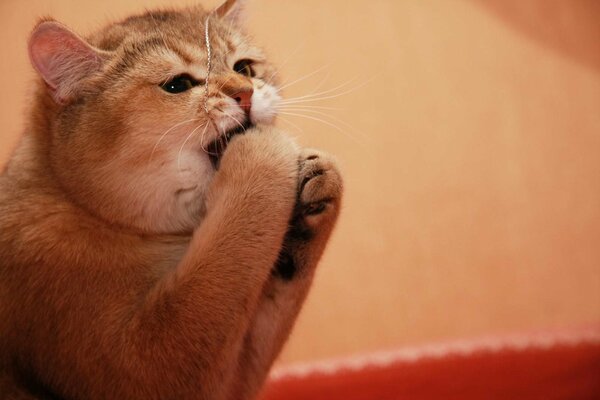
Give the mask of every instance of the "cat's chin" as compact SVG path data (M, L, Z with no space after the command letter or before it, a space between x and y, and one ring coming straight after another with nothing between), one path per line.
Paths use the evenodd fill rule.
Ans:
M216 171L219 167L220 161L225 151L230 140L235 136L240 134L244 134L250 128L254 127L253 123L247 120L243 125L239 125L220 136L215 140L207 146L206 150L212 165Z

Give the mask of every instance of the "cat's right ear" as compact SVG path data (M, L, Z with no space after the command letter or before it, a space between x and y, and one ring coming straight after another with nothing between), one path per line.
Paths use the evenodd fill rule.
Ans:
M226 0L212 12L220 18L228 20L235 24L240 25L244 17L244 12L246 5L246 0Z
M83 39L58 22L54 21L43 21L37 25L31 35L28 45L30 59L33 66L44 80L54 100L60 104L66 104L76 95L82 79L100 70L105 58L104 52L91 46Z

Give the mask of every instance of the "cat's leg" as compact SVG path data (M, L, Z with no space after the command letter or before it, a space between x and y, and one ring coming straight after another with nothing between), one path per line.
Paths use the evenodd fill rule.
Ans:
M316 266L322 254L338 215L342 191L342 180L335 163L329 155L307 148L301 154L297 201L291 227L287 234L279 258L272 275L265 286L260 302L245 339L244 348L240 357L234 390L229 396L229 400L248 400L254 398L264 383L271 365L286 341L311 285Z
M148 365L155 363L169 368L146 369L145 384L152 388L152 398L190 398L215 400L223 398L228 390L249 324L282 245L295 204L298 149L280 134L248 133L245 137L235 138L224 155L213 185L206 218L194 234L188 253L170 276L153 289L143 305L132 336L141 357L131 360L132 366L137 362Z
M27 393L21 390L13 378L8 376L4 374L0 374L0 399L5 400L37 400L38 397Z
M49 391L38 383L35 383L22 377L16 378L14 376L6 374L0 374L0 400L60 400L60 398Z

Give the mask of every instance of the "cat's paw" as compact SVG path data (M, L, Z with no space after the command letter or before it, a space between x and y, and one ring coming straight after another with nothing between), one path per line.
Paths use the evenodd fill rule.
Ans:
M320 225L327 221L334 219L338 214L343 188L342 179L335 160L332 156L320 151L312 149L305 149L300 152L299 161L298 188L298 196L296 208L296 218L312 231L318 229Z
M257 128L248 129L244 134L233 137L224 154L222 161L222 168L235 170L239 172L242 170L248 173L258 170L262 171L262 175L270 173L281 172L287 175L297 176L295 160L297 160L300 149L293 139L286 134L276 129L268 127Z
M259 201L263 205L271 203L270 207L276 208L278 204L288 204L290 209L293 207L298 178L298 166L297 161L300 150L297 144L287 135L273 128L254 128L249 130L245 134L236 136L232 139L223 155L212 186L213 193L223 192L228 197L241 195L249 201Z
M300 154L298 161L299 167L296 203L291 225L279 255L279 259L273 270L273 275L288 282L300 275L309 277L314 270L338 216L343 189L342 179L335 161L330 155L311 149L303 149Z

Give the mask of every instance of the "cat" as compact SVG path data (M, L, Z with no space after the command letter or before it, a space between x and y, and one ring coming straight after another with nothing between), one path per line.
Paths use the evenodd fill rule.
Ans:
M44 19L35 27L29 41L29 56L39 76L25 133L0 176L0 399L187 399L242 400L255 398L291 329L312 282L314 272L339 214L343 184L334 158L317 150L300 148L291 138L273 126L280 100L274 68L243 33L239 1L229 0L208 13L198 6L177 10L150 11L112 24L85 39L54 20Z

